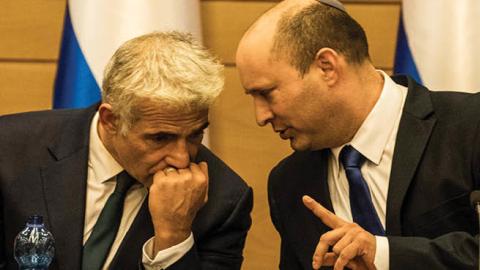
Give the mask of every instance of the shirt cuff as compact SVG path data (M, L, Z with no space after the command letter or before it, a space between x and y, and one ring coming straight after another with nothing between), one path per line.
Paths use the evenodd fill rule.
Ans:
M389 245L388 238L383 236L375 236L376 240L376 251L374 260L374 264L377 270L388 270L389 268Z
M146 270L155 270L164 269L170 266L176 262L181 258L193 247L194 243L193 233L190 233L190 235L187 239L180 243L176 245L166 249L159 251L156 256L152 259L153 255L154 237L150 238L143 246L143 252L142 261L143 265Z

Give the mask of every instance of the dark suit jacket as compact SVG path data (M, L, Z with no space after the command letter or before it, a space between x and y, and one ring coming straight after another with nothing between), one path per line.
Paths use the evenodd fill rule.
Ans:
M386 228L390 249L390 269L473 269L478 259L478 230L474 212L469 203L469 193L476 188L480 178L480 96L462 93L442 92L431 92L407 77L395 77L396 82L408 86L408 92L400 123L395 146L387 199ZM282 161L272 170L269 180L269 201L272 220L281 237L281 269L311 269L311 259L317 243L321 235L330 229L303 206L301 198L304 194L310 195L330 210L332 209L327 180L329 149L312 152L296 152Z
M0 269L17 269L13 256L13 245L16 234L24 227L27 217L33 214L43 215L46 226L52 233L56 242L56 255L50 269L80 269L81 263L85 205L85 201L90 122L96 110L95 106L81 110L64 110L27 113L0 117ZM193 224L195 245L189 252L169 269L239 269L243 259L242 254L247 232L252 223L249 214L252 208L252 191L241 178L205 147L201 147L196 161L206 161L209 166L209 199L206 205L198 212ZM146 199L137 216L122 242L110 268L115 269L136 269L141 261L142 246L146 240L153 236L153 229Z

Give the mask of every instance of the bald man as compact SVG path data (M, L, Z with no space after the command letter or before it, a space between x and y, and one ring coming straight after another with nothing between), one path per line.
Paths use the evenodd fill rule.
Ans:
M245 91L253 98L257 123L261 126L270 124L283 140L288 140L295 152L280 162L271 172L269 179L269 201L272 220L281 237L281 252L280 269L318 269L324 266L333 266L337 269L351 268L358 269L473 269L478 263L478 231L473 210L469 204L469 195L480 179L480 113L480 96L449 92L432 92L406 76L395 76L391 78L373 66L369 58L367 40L363 29L346 11L338 1L288 0L278 4L255 22L243 37L238 48L236 62Z

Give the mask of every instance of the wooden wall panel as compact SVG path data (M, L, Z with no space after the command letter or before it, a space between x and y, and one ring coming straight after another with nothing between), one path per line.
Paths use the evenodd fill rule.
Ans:
M365 30L369 44L370 54L373 64L379 68L386 69L393 67L394 56L400 8L400 4L348 4L346 7L349 13L362 25Z
M0 3L0 59L10 58L11 59L57 59L59 44L61 37L61 32L63 25L63 18L66 0L2 0Z
M243 34L254 20L275 4L275 2L249 2L247 3L239 1L209 1L202 4L202 19L205 44L213 50L227 65L234 65L235 61L235 53L238 42ZM395 48L400 4L391 3L377 4L354 4L346 4L347 11L365 28L370 45L371 58L375 66L385 68L390 68L393 64L393 56Z
M207 1L202 3L202 20L204 39L205 45L212 49L222 60L225 64L233 65L235 61L235 54L236 48L241 37L248 28L258 17L275 4L274 2L264 2L222 1Z
M279 242L277 234L270 221L267 198L267 179L269 171L279 160L291 152L288 141L283 141L272 131L270 126L262 128L256 126L251 97L245 95L239 80L236 69L229 66L226 70L226 87L213 108L210 129L211 148L216 153L252 186L254 191L254 210L252 214L253 224L249 234L245 254L245 262L244 269L273 269L279 260Z
M56 68L56 63L18 63L0 62L0 115L14 112L46 109L51 108L51 91L53 84Z
M55 62L58 55L64 12L65 0L47 0L43 1L27 0L5 0L0 2L0 60L17 61L26 61L35 62L39 60ZM202 14L205 44L224 60L225 64L230 66L234 65L235 50L240 37L252 22L265 11L278 1L202 1ZM370 44L372 59L375 65L384 69L388 69L392 67L399 7L399 3L388 3L366 4L367 0L360 3L347 4L347 10L365 27ZM17 100L20 104L19 110L32 109L37 107L29 107L23 104L24 100ZM12 88L8 85L4 85L5 88Z

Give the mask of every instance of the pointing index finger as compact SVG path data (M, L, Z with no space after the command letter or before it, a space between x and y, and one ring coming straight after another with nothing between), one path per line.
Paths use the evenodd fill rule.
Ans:
M321 219L322 222L329 227L333 229L343 226L347 222L342 219L338 217L333 213L327 209L325 208L320 204L309 196L305 194L302 198L302 200L305 206L310 210L311 210L314 215Z

